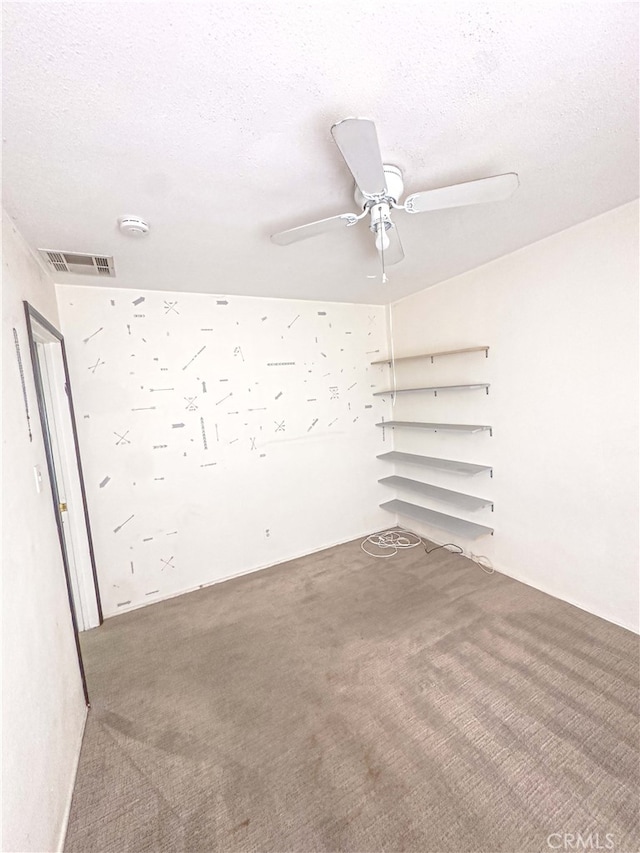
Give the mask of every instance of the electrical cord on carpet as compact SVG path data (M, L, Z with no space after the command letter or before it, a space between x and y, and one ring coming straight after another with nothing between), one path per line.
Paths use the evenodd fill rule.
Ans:
M375 558L386 558L395 556L399 551L413 548L421 544L425 544L421 537L416 534L401 528L395 528L372 534L362 541L360 547L364 553ZM425 553L428 555L441 548L458 549L451 553L457 553L466 557L477 564L486 574L493 574L495 570L490 561L485 555L466 554L460 545L453 543L446 543L432 548L424 547ZM367 544L378 549L378 554L366 548Z
M454 543L447 543L445 544L436 546L436 547L429 549L425 547L425 552L427 555L439 549L444 548L455 548L458 550L453 553L458 553L467 557L480 566L483 571L488 574L492 574L496 571L491 564L490 559L483 555L476 555L470 552L468 555L464 555L464 550L458 545Z
M415 534L405 530L396 528L377 533L372 534L362 541L360 546L363 551L370 556L377 558L386 558L394 556L401 550L415 547L423 543L423 540ZM379 549L378 554L366 549L368 544ZM409 537L413 537L416 541L412 541Z

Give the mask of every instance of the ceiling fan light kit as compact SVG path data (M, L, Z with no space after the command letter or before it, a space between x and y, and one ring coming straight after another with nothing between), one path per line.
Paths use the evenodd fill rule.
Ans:
M362 210L361 214L345 213L273 234L270 240L279 245L285 245L345 227L351 227L369 214L370 229L375 236L374 243L380 257L382 266L382 280L386 281L385 266L399 263L405 257L397 228L391 217L391 210L398 210L411 214L469 205L503 200L511 196L519 186L517 173L508 173L450 186L414 193L407 197L403 204L398 203L404 191L403 172L396 166L383 163L374 122L360 118L347 118L333 125L331 133L355 181L354 200Z

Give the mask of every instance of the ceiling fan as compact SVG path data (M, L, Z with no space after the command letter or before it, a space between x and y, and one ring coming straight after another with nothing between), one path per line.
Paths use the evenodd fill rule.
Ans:
M375 237L375 246L380 256L384 281L386 281L385 266L398 263L405 257L397 228L391 217L392 208L413 214L460 206L503 200L512 195L519 185L518 175L513 172L440 188L414 193L408 196L403 203L398 203L404 188L402 171L396 166L383 163L374 122L360 118L347 118L333 125L330 132L355 180L354 200L362 210L361 214L343 213L273 234L270 240L279 245L285 245L330 231L352 226L368 216L370 220L369 226Z

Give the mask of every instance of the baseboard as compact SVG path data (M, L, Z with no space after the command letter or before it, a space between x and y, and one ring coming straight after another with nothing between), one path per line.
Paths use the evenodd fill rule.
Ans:
M619 620L596 611L581 603L571 598L565 597L561 597L549 589L542 585L533 582L520 576L517 572L501 567L495 566L495 571L517 581L535 589L556 599L564 602L581 610L638 635L640 631L637 627L625 624Z
M301 558L349 542L372 535L372 530L341 540L307 551L299 553L285 559L262 565L221 577L206 583L168 594L156 599L152 602L143 602L119 609L117 613L105 614L105 618L110 618L186 594L275 566ZM636 634L640 633L636 627L625 624L617 620L595 612L577 601L567 598L562 598L547 588L522 577L515 571L499 566L492 566L495 571L553 597ZM391 523L386 527L374 532L380 532L387 529L400 528L429 541L437 545L443 545L447 543L431 536L428 537L399 522L396 515L396 521ZM471 559L469 552L463 552L462 556Z
M494 571L539 591L556 599L564 602L581 610L618 626L635 634L640 634L640 632L637 627L622 622L616 619L598 612L571 598L561 597L548 588L520 575L515 571L509 568L492 564ZM438 539L418 533L410 528L402 525L398 522L396 526L408 531L437 545L442 545L446 544L445 540L441 541ZM471 559L470 553L464 550L461 556Z
M326 544L308 551L304 551L285 558L221 577L205 583L166 594L155 599L151 602L141 602L119 608L117 612L109 613L104 613L104 618L109 619L125 613L151 606L164 601L240 577L280 565L343 544L368 537L372 531L367 531L341 540ZM390 524L390 528L396 525Z
M85 706L85 713L79 740L74 769L72 776L71 784L61 828L58 843L56 846L57 853L63 853L68 827L71 810L73 796L79 765L81 751L85 732L88 718L89 708Z

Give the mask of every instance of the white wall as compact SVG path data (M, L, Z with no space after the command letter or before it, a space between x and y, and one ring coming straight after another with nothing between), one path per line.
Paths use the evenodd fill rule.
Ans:
M411 364L409 368L398 368L398 385L491 381L489 397L474 391L431 397L425 394L399 396L394 417L401 419L490 423L495 435L456 436L395 430L396 449L495 465L495 474L463 478L421 470L413 477L495 500L495 511L465 513L425 500L422 504L494 526L496 533L473 542L448 537L446 532L413 522L409 525L440 542L457 541L468 551L487 555L498 570L623 626L638 631L638 203L633 202L394 304L392 314L396 356L475 345L490 345L489 359L475 355Z
M104 287L58 286L58 304L67 348L103 606L106 616L367 534L393 523L394 517L378 508L384 489L376 483L376 454L386 447L378 422L388 405L372 395L384 378L369 362L386 353L385 308L374 306L113 289Z
M3 851L49 851L61 848L86 713L75 647L63 568L52 505L30 359L22 300L26 299L55 326L58 322L54 286L30 254L10 220L3 213L3 387L2 391L3 433L3 552L2 573L3 597ZM12 328L17 329L25 375L33 441L29 437ZM36 493L33 466L40 465L43 477L42 492Z

